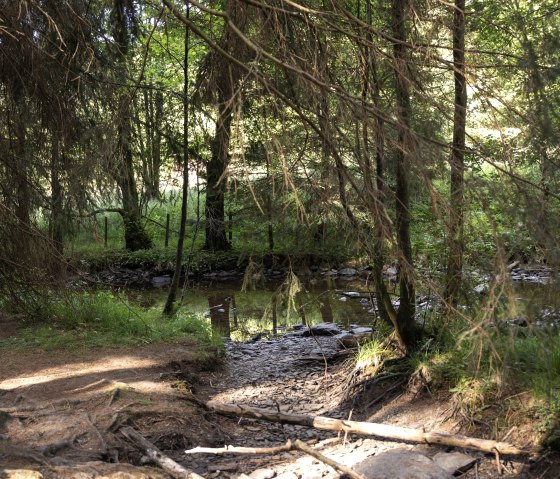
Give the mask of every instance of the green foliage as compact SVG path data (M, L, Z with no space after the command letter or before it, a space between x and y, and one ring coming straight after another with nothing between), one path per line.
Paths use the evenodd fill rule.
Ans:
M136 345L167 341L177 341L190 338L203 346L220 347L220 340L212 334L209 324L199 317L187 312L180 312L168 319L163 319L159 307L144 309L129 302L126 297L109 292L101 291L93 293L87 292L71 293L63 297L53 295L40 301L33 301L33 309L29 309L28 325L14 338L0 342L0 347L39 347L47 349L60 348L74 348L78 346L102 346L118 344Z
M456 408L468 417L480 417L485 409L508 397L526 392L532 399L533 413L538 420L535 429L543 434L543 440L554 447L558 445L560 409L558 395L560 388L560 330L541 330L531 325L527 328L498 327L485 317L479 322L468 322L465 317L456 315L443 324L440 319L435 329L436 337L430 333L424 346L415 351L408 360L412 377L421 378L423 383L431 387L448 389L452 394ZM504 429L509 428L508 419L499 417ZM430 318L429 326L434 327L434 318ZM520 405L511 404L510 407L520 409Z

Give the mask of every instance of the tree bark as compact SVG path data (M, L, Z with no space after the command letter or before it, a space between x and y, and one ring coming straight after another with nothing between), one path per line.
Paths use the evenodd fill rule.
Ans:
M153 244L142 223L138 191L135 177L131 136L132 121L131 114L131 99L127 91L122 91L118 100L118 117L116 163L111 170L121 193L123 206L121 214L123 221L125 233L125 249L132 251L151 248ZM126 59L129 48L129 20L123 0L114 0L112 15L113 19L113 32L118 49L116 64L117 78L120 84L126 84L125 70L126 66Z
M234 91L230 72L226 70L223 74L218 89L218 113L215 136L212 142L212 156L206 167L207 178L205 216L206 223L205 228L206 236L204 248L213 251L229 250L231 246L226 237L225 208L225 191L226 183L224 175L229 164L229 150L232 118L234 107Z
M61 170L60 159L60 136L59 132L55 130L52 134L51 170L51 239L55 250L58 256L57 262L62 258L64 245L63 238L63 192L60 177Z
M464 226L464 162L467 96L465 72L465 55L464 51L465 45L465 0L456 0L454 11L453 38L453 57L455 92L453 139L452 150L450 162L451 171L450 184L450 201L448 258L444 298L449 305L453 307L457 305L462 281L462 273L464 242L463 236Z
M300 425L323 430L340 431L356 434L370 435L385 438L431 444L440 444L494 453L496 451L502 454L519 455L526 455L530 452L520 449L510 444L491 440L474 438L460 435L424 431L423 429L415 429L383 424L336 419L320 416L316 416L289 414L242 405L207 402L208 408L222 414L251 418L286 424Z
M189 60L188 56L189 52L189 38L190 29L185 26L184 49L184 63L183 112L183 167L181 213L179 235L177 245L174 272L167 299L164 308L164 314L169 316L173 313L174 305L179 287L180 280L182 269L184 241L186 230L188 200L189 178L189 167L188 163L189 155L189 140L188 136L189 132L189 91ZM189 4L186 3L187 10L186 15L189 19L190 9Z
M393 45L395 85L398 125L398 140L399 144L396 150L396 215L397 243L399 251L399 272L400 304L397 314L397 330L399 338L408 352L416 346L418 334L415 321L415 306L414 272L410 231L409 171L411 166L410 157L414 149L414 141L410 131L412 110L410 101L407 54L405 44L407 40L407 29L406 25L407 17L408 0L392 0L393 26L393 35L396 41Z

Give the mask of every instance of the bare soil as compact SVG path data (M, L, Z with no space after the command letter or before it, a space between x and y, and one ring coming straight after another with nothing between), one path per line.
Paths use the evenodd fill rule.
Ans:
M235 478L263 468L277 477L285 473L303 479L340 477L333 469L299 453L289 452L273 455L243 456L202 454L185 456L184 450L200 446L217 448L226 444L261 447L283 444L289 438L304 439L325 454L344 464L352 465L369 456L404 445L398 442L362 437L340 437L335 433L220 416L204 409L204 401L235 402L287 412L348 418L492 438L496 429L490 409L487 417L475 421L455 407L447 393L432 394L406 377L396 376L369 386L352 387L352 368L342 359L333 358L333 343L315 338L292 338L283 340L228 345L226 358L217 364L200 364L195 346L189 343L155 344L135 348L83 349L77 345L72 351L0 350L0 478L165 478L169 476L156 466L148 463L136 445L127 440L119 429L124 426L132 426L171 458L208 478ZM502 478L557 478L559 461L556 455L547 455L532 463L501 457ZM538 438L532 424L523 417L513 418L507 440L521 447L532 446ZM462 476L469 479L499 477L495 457L470 452L478 461L477 466ZM446 449L422 445L404 444L429 455Z

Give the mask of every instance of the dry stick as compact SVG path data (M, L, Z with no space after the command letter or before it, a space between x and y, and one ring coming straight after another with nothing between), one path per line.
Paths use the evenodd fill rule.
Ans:
M131 427L125 427L120 429L123 434L141 448L148 457L155 462L166 472L176 479L205 479L205 478L192 471L185 468L168 457L163 454L160 450Z
M317 459L326 464L343 473L347 475L353 479L365 479L365 477L352 469L337 462L320 453L301 441L302 440L297 439L294 443L294 447Z
M185 454L205 453L214 454L225 454L229 453L236 454L274 454L287 451L294 449L298 449L341 472L349 476L353 479L366 479L362 475L347 467L325 456L298 439L293 444L289 439L284 445L273 447L263 448L241 447L227 446L223 448L210 448L198 447L185 451Z
M445 433L429 432L419 429L406 428L383 424L342 420L319 416L299 415L273 412L269 410L239 405L208 402L208 408L219 413L241 417L247 417L286 424L301 425L318 429L337 431L346 431L352 433L376 436L386 438L432 444L440 444L477 450L492 453L496 451L503 454L516 455L529 455L530 451L520 449L508 443Z
M108 447L106 442L101 433L90 417L86 412L85 417L87 422L91 428L96 434L100 442L102 454L106 454L108 450Z
M199 453L218 454L276 454L280 452L285 452L290 450L294 447L289 439L284 445L272 447L255 448L253 447L237 447L229 445L222 448L214 448L198 447L184 451L185 454L195 454Z

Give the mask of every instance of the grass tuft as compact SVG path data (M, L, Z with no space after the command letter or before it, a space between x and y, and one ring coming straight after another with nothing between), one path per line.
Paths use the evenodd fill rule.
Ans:
M79 345L91 347L115 345L139 345L157 342L179 341L185 339L192 339L202 346L223 349L223 344L220 338L213 334L210 326L207 321L191 313L180 311L170 318L162 318L160 308L145 309L130 303L126 297L110 292L99 292L88 292L70 293L63 297L50 295L39 300L35 298L31 301L32 307L27 309L28 317L27 324L14 338L0 341L0 347L39 347L44 349L73 348Z

